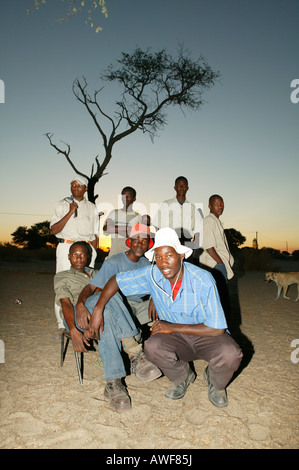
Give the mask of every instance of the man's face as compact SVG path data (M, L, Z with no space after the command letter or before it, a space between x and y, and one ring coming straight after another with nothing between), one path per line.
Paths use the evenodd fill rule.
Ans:
M80 185L77 181L73 181L71 184L71 191L74 198L75 199L80 201L81 200L82 200L87 189L88 188L84 185Z
M141 234L138 234L137 236L130 238L130 242L131 246L130 248L132 252L135 256L139 258L148 250L150 238L149 236Z
M188 186L186 180L182 178L180 179L179 179L174 187L175 190L177 194L177 198L185 198L185 196L188 190Z
M158 268L166 279L167 279L172 283L174 283L178 274L179 273L184 256L184 254L178 254L173 247L167 246L163 246L155 249L155 255L156 263ZM178 281L182 279L183 274L183 270L182 270L178 279Z
M123 204L126 209L130 207L132 205L136 198L134 196L131 190L124 190L122 193L122 200Z
M77 270L83 272L84 269L87 264L88 256L87 248L83 246L79 245L75 245L74 247L71 247L69 254L69 260L71 264L72 267Z
M213 199L212 203L208 206L210 210L210 212L216 216L218 218L222 215L224 208L224 203L222 198L216 197L218 198Z

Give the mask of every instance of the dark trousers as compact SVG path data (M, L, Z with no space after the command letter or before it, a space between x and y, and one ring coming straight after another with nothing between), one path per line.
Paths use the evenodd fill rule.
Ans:
M203 359L209 363L210 380L217 389L224 389L239 366L243 355L241 350L237 344L228 333L212 337L201 337L176 333L171 335L159 333L150 337L144 344L144 349L147 359L158 367L170 381L177 385L183 382L187 377L189 367L188 362L199 359Z

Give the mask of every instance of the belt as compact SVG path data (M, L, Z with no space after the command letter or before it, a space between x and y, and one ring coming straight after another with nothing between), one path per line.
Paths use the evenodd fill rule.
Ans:
M61 243L65 243L72 244L75 242L70 240L58 238L58 242ZM90 241L81 240L79 241L83 241L91 245L92 245L92 242Z

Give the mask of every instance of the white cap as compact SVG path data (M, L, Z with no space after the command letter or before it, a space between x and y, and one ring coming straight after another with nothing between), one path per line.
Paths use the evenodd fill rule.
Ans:
M88 182L87 178L84 177L80 175L75 175L72 179L70 183L71 185L73 181L77 181L80 185L83 185L88 186Z

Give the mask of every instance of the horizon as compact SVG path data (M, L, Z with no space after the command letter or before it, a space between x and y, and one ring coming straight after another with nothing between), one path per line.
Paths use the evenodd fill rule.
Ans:
M81 173L89 175L97 154L101 163L105 155L101 137L85 109L73 95L72 84L76 77L86 76L91 93L101 87L100 74L120 58L122 52L131 52L137 47L154 51L163 49L175 57L179 44L183 44L194 61L203 56L211 68L221 74L216 84L203 94L203 105L198 111L184 110L174 106L167 109L167 124L153 141L139 130L113 147L113 155L105 173L95 187L98 209L105 203L117 208L119 191L126 186L133 186L137 192L136 201L148 208L174 196L174 179L184 174L189 180L188 200L202 202L204 215L208 215L208 199L211 194L221 194L225 203L225 210L221 219L225 228L234 228L246 236L246 243L249 247L258 232L259 245L292 252L299 247L298 186L299 162L298 154L299 90L298 52L299 32L295 12L298 6L297 0L272 0L270 9L268 0L241 1L237 0L185 1L183 8L181 0L128 0L124 2L107 0L108 18L100 14L98 18L103 30L97 34L85 23L83 14L74 15L67 23L55 21L65 13L64 2L48 2L28 16L25 10L33 5L33 0L14 0L3 5L0 21L0 153L2 163L0 217L0 241L9 242L14 231L20 226L29 226L51 218L57 201L69 195L69 182L74 173L69 163L50 146L45 134L53 132L53 141L59 145L66 141L71 147L71 160ZM101 95L101 105L108 115L113 116L118 89L105 83L105 89Z

